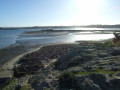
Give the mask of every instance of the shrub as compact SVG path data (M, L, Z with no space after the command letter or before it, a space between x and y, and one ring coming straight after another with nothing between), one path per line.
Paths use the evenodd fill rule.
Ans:
M74 81L75 83L74 78L75 74L71 72L64 72L63 74L59 76L59 84L61 88L67 88L71 89L75 87Z
M114 47L115 45L116 44L112 41L107 41L101 45L103 46L101 47Z
M120 41L119 41L115 43L112 41L107 41L101 45L103 46L101 47L120 47Z
M10 80L7 84L2 87L2 90L14 90L14 85L16 84L17 80L13 78L13 79Z

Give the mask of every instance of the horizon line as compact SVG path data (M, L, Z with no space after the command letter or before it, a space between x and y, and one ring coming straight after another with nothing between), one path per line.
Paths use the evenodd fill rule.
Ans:
M0 28L16 28L29 27L57 27L62 26L60 27L69 26L82 26L80 27L85 26L90 26L99 25L97 26L102 25L100 26L105 25L120 25L120 24L90 24L86 25L43 25L37 26L39 25L35 26L36 25L32 26L0 26Z

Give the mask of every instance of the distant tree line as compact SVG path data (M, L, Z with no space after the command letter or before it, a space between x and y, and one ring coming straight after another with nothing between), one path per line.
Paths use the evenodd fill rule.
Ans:
M120 24L115 24L117 25L88 25L83 27L90 27L95 28L93 27L98 28L120 28Z

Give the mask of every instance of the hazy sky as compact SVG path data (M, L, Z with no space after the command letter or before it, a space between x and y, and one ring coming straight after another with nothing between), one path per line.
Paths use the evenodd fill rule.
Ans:
M6 26L10 27L11 26L38 26L55 25L78 25L97 24L120 24L120 0L0 0L0 26L6 27Z

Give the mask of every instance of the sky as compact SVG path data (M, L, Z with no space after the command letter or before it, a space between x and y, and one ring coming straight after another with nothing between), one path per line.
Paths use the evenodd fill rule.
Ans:
M82 25L101 24L120 24L120 0L0 0L0 27L15 27L34 26L50 26L67 25Z

